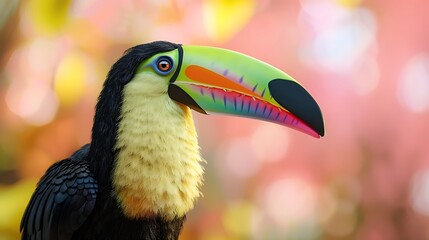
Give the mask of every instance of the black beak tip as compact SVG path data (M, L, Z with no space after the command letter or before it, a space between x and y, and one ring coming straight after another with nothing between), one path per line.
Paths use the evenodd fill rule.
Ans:
M281 79L274 79L268 83L270 92L273 98L282 106L289 111L295 115L304 122L315 131L322 137L323 137L325 133L324 126L324 122L322 114L320 108L316 102L313 98L302 86L297 83L293 81Z

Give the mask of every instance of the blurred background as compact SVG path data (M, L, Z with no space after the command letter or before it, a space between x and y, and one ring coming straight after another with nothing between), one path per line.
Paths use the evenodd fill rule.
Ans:
M370 240L401 239L429 239L429 149L427 136L429 130L429 3L425 0L288 0L62 0L1 0L0 5L0 240L18 239L20 218L38 180L52 163L68 156L82 145L89 142L95 103L108 70L127 48L145 42L164 40L185 44L218 46L248 54L278 67L300 81L312 94L321 106L326 122L326 137L317 139L271 123L231 117L195 115L203 157L207 160L203 196L198 201L196 207L188 216L181 239L221 240L226 239L359 239Z

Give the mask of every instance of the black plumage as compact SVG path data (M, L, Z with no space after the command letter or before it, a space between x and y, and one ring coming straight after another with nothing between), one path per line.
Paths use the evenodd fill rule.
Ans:
M166 42L154 42L152 43L139 45L128 50L112 67L105 82L97 103L92 132L91 144L85 145L70 157L51 166L39 182L22 219L21 223L22 239L64 240L71 239L130 239L177 239L183 224L184 217L171 220L166 220L159 216L143 219L131 219L124 215L113 192L112 185L112 172L117 153L114 149L120 116L120 111L123 99L122 92L125 85L132 79L139 64L144 60L157 53L170 51L176 49L179 45Z
M92 211L95 205L98 187L97 182L94 178L82 153L87 153L90 145L86 145L79 151L69 158L58 162L50 167L39 183L21 222L22 236L23 239L71 239L74 233L85 221Z

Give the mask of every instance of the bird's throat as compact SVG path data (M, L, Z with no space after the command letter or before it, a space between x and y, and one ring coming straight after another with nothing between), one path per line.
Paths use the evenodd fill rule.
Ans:
M199 151L196 133L191 113L189 108L178 104L173 101L165 94L157 96L142 97L137 88L129 83L124 90L124 97L119 124L116 144L117 156L113 172L113 189L125 215L131 218L147 218L157 215L169 220L183 216L193 208L195 199L200 195L199 187L202 182L203 169L200 164L202 160Z

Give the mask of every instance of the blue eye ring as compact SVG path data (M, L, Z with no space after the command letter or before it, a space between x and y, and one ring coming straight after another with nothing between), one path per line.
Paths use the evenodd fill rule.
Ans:
M174 67L173 61L170 57L166 56L161 56L153 62L153 67L158 74L163 75L167 75L172 72L172 71Z

